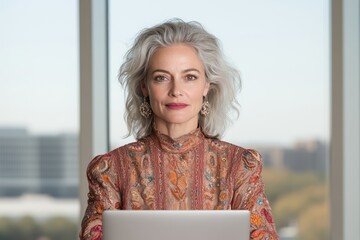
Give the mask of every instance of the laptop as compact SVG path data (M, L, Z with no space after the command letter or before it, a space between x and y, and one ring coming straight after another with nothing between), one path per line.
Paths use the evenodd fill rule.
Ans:
M149 210L145 211L139 210L112 210L103 212L103 240L193 240L222 240L226 239L249 240L250 224L250 215L249 211L243 210L202 210L198 211L192 210Z

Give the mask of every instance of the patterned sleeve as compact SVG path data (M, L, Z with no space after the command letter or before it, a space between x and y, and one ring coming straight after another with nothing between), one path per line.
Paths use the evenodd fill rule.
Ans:
M235 175L234 196L232 204L232 209L245 209L250 211L250 239L258 240L259 239L278 239L278 237L272 216L271 209L264 190L264 184L261 177L262 167L262 160L260 154L254 150L245 150L241 155L238 169Z
M116 167L116 159L112 158L108 153L107 155L98 156L93 159L88 166L87 171L87 176L89 185L88 204L82 221L80 235L79 233L80 240L102 240L102 213L104 210L115 209L120 209L121 204L121 200Z

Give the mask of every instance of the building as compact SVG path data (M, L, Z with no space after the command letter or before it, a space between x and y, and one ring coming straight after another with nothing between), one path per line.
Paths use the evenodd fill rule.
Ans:
M286 149L284 156L284 161L286 168L297 171L301 171L312 170L326 173L327 168L328 148L326 144L317 140L310 140L308 141L302 141L296 143L293 149Z
M0 196L18 196L27 193L32 193L47 194L56 197L77 197L78 193L78 139L76 135L35 136L28 133L26 129L14 128L2 128L0 131Z
M39 154L39 164L40 193L48 194L57 197L78 197L78 138L74 135L59 135L57 136L43 136L37 137L39 146L38 148Z
M307 141L300 141L296 143L293 147L270 146L257 146L256 148L262 155L265 167L281 169L287 169L295 171L309 171L307 170L322 172L327 172L328 145L320 141L316 140L309 140Z

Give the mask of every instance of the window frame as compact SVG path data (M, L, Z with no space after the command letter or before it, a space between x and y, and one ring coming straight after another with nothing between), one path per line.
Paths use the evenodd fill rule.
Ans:
M79 176L79 180L80 217L84 215L87 202L88 185L86 174L86 170L89 163L94 156L109 151L109 127L108 72L108 1L86 0L79 0L79 26L80 74L80 115L79 154Z
M331 108L332 112L331 117L331 140L329 181L330 189L330 239L356 239L360 234L360 214L359 204L360 187L354 188L354 186L359 186L360 180L360 152L359 148L360 144L360 78L359 70L360 62L360 10L359 1L353 0L331 0L331 81L332 85Z

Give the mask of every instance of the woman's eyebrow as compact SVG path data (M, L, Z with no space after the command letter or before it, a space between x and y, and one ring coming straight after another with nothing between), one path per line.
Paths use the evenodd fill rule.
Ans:
M169 74L172 74L168 71L163 69L156 69L150 72L153 74L157 72L161 72ZM199 73L200 73L200 70L199 70L195 68L188 68L190 69L186 69L182 71L182 73L191 72L191 71L195 71Z
M166 70L162 69L156 69L150 72L152 73L152 74L156 72L161 72L165 73L170 74L170 72Z
M182 71L183 73L193 71L195 71L199 73L201 72L197 69L195 68L189 68L191 69L186 69Z

